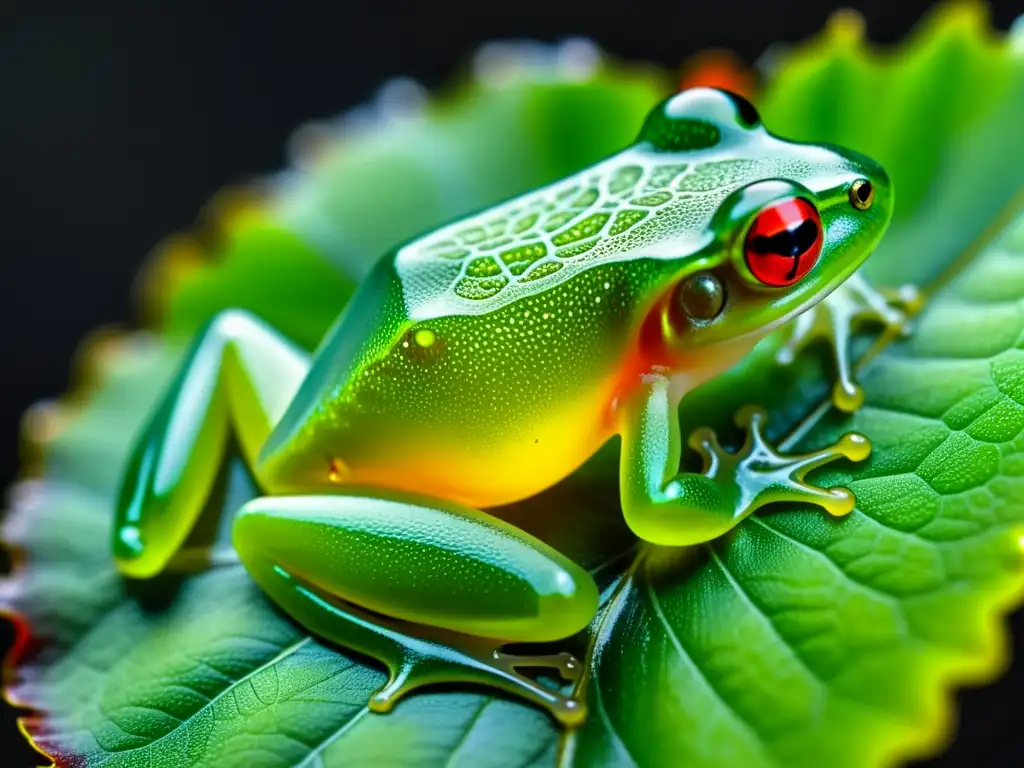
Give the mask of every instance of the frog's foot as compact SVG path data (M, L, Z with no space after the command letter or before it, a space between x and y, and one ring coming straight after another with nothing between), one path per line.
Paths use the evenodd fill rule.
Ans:
M520 668L535 669L554 669L565 681L576 683L583 669L579 661L572 654L564 652L552 654L509 654L495 650L494 655L496 663L511 672Z
M832 399L837 408L849 412L857 409L863 403L863 392L854 380L849 347L854 330L862 323L880 323L885 334L907 335L910 331L910 320L919 310L923 302L921 293L915 286L907 284L897 289L875 289L858 273L851 277L824 300L800 315L793 321L791 335L779 349L775 358L782 364L791 364L800 351L819 338L826 340L830 345L836 368L837 379L833 389Z
M841 458L857 461L865 460L870 453L870 444L865 436L853 432L843 435L836 444L809 453L789 455L780 453L769 444L763 432L767 417L763 409L750 406L737 411L735 423L747 431L745 443L735 454L722 449L713 430L706 428L695 430L690 436L689 445L701 455L704 463L703 474L710 479L737 487L735 518L741 519L765 504L777 502L806 502L818 505L834 516L842 516L852 511L856 500L847 488L822 488L808 483L805 478L810 471Z
M527 655L515 655L502 652L495 641L486 641L475 637L446 633L432 642L428 639L434 630L408 625L404 632L395 625L401 624L382 617L376 619L381 630L393 632L388 638L395 642L395 655L382 653L379 645L375 653L389 668L389 680L369 699L368 708L377 713L388 713L402 697L419 687L442 683L465 683L494 687L528 700L548 711L562 724L572 727L581 724L586 716L585 704L573 696L548 687L521 673L519 669L551 670L570 683L575 683L582 668L581 663L570 653Z
M571 727L581 724L586 716L586 704L572 695L550 687L521 673L521 669L549 670L574 683L580 672L582 664L572 654L514 655L501 651L501 641L446 631L407 622L374 613L325 593L279 566L253 563L250 559L249 570L274 600L285 607L290 615L314 633L344 648L352 649L383 662L388 670L388 681L369 697L367 706L372 712L387 713L407 694L425 686L454 683L496 688L542 707L561 723Z

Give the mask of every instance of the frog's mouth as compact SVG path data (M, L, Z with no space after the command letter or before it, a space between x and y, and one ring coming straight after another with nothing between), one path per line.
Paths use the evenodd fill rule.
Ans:
M859 268L864 261L860 260L852 269L844 272L840 279L835 280L793 308L766 324L734 338L753 338L758 341L810 310L820 303L847 281Z
M841 277L830 283L786 313L766 324L760 329L753 330L750 334L761 338L768 335L813 308L834 292L854 274L864 261L861 260L852 268L844 272Z

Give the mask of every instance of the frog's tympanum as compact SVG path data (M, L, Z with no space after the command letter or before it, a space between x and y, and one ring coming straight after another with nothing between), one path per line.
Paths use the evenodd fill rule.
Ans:
M769 332L815 305L854 274L886 229L893 201L889 178L873 160L840 148L789 142L769 134L749 102L725 92L700 87L675 94L653 109L633 145L588 169L401 244L378 262L312 356L245 311L226 311L212 320L195 343L131 456L116 513L113 547L118 567L128 577L149 578L169 567L204 507L233 434L264 496L242 506L233 523L233 546L253 578L293 618L318 635L345 645L355 624L422 638L370 706L385 711L408 688L442 679L482 680L545 706L565 723L580 722L583 704L517 671L546 666L571 677L580 666L571 655L517 656L499 651L502 644L556 641L584 630L598 609L599 592L588 572L545 543L484 511L536 494L569 475L615 435L621 436L620 485L622 514L640 540L666 546L694 545L723 535L764 504L779 501L810 502L837 516L852 510L850 491L807 484L805 473L837 458L864 459L870 449L864 436L848 433L833 446L805 455L781 455L765 440L762 411L750 407L737 415L749 438L738 452L725 451L704 424L688 440L705 459L702 473L681 471L683 440L676 407L687 392L735 363ZM447 654L459 656L464 673L452 673Z

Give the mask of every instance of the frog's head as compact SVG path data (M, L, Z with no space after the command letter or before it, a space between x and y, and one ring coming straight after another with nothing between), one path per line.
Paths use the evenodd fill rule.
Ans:
M678 153L681 160L696 161L689 183L697 190L703 182L692 174L707 168L706 189L717 183L722 191L718 196L701 195L703 222L683 222L677 231L705 229L700 240L691 240L688 247L664 241L663 248L677 248L679 268L659 291L659 297L645 327L667 351L685 351L736 340L754 340L815 304L850 277L874 249L890 219L894 199L889 178L878 164L858 153L833 146L790 142L768 133L753 106L740 97L706 87L681 92L661 103L646 120L636 149L661 155ZM679 208L678 216L692 215L692 206Z

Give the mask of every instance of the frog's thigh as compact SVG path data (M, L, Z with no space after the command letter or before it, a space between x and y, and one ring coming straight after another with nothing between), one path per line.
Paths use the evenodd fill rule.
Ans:
M404 496L315 495L259 498L245 505L234 520L234 546L253 577L284 607L311 630L330 637L329 610L321 617L308 615L308 589L327 597L335 597L388 616L460 632L515 642L551 641L572 635L587 626L598 608L598 590L588 572L526 532L484 513L454 503Z

